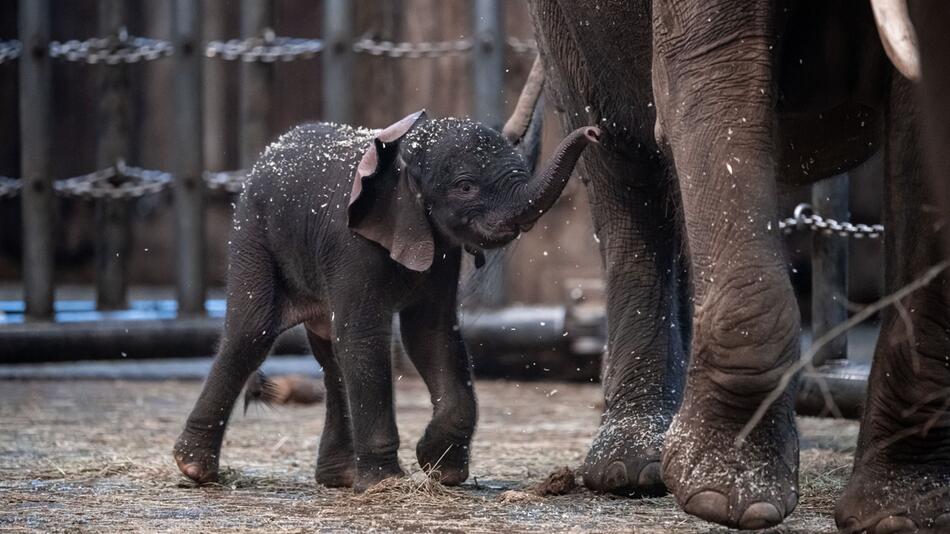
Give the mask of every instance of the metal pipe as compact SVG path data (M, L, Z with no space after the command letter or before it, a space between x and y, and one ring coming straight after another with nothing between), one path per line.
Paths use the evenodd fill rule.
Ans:
M240 162L241 168L249 169L268 142L270 135L269 121L272 114L272 102L274 69L272 64L261 62L248 62L242 61L240 69L241 82L240 87ZM260 38L272 33L273 7L272 0L241 0L241 34L243 39Z
M819 368L816 373L802 373L799 390L796 402L796 411L798 415L829 416L833 413L822 390L823 386L842 416L849 419L861 419L866 396L870 366L866 364L855 364L844 361L838 361Z
M848 240L815 232L812 239L812 281L811 314L812 339L817 339L839 324L847 320L847 311L844 300L847 296L848 278ZM812 206L818 214L837 220L850 220L849 205L849 179L847 174L842 174L814 184L812 191ZM848 340L846 334L837 337L817 353L814 360L815 365L819 366L828 361L846 359L847 355Z
M29 318L44 319L52 317L54 296L53 194L49 160L51 132L50 111L51 76L47 51L50 21L49 0L20 0L18 6L19 37L24 50L19 60L19 100L21 151L21 170L24 186L21 193L23 249L22 269L26 314Z
M346 124L352 122L352 92L351 88L352 46L352 2L348 0L324 0L323 33L324 45L322 61L322 78L323 88L322 114L325 120Z
M203 314L206 292L204 276L206 251L204 213L204 187L202 174L204 166L203 133L203 109L201 35L201 2L197 0L174 0L172 18L176 56L174 89L175 129L174 141L176 174L174 186L176 231L176 265L178 309L180 314Z
M474 118L486 125L500 131L504 120L504 100L503 96L505 39L504 30L504 3L500 0L475 0L473 16L474 22L473 30L475 42L472 74L474 102L473 101ZM479 285L472 294L472 302L479 307L498 307L504 305L507 299L507 276L504 257L487 262L484 273L479 275ZM502 251L491 252L492 256L504 255Z
M462 314L460 326L478 376L530 379L549 377L596 380L606 337L605 318L602 311L553 306L549 307L514 307L497 310L468 310ZM0 326L0 363L28 363L87 360L200 357L212 354L223 325L222 318L202 318L23 323ZM834 412L827 405L821 386L826 387L839 412L846 418L860 418L864 402L870 365L839 362L820 367L817 373L804 373L800 382L796 408L800 415L828 416ZM309 353L305 332L298 327L284 333L275 345L274 353Z
M96 271L97 307L103 310L123 309L127 306L128 278L128 258L131 250L130 219L130 201L125 199L99 199L96 206L96 214L99 237L96 241ZM129 67L123 64L97 67L99 78L98 114L100 127L97 146L97 164L100 169L116 165L117 161L128 157L130 153L131 123L131 110L132 104ZM122 0L100 0L98 12L98 26L100 35L117 36L124 32L127 19L126 1Z

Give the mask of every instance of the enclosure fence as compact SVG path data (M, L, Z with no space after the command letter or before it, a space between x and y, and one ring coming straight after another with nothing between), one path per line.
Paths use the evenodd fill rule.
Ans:
M395 42L354 35L352 5L349 0L323 0L323 39L304 39L276 35L272 28L273 0L240 0L242 39L202 42L201 0L172 0L172 40L161 40L127 34L125 4L120 0L100 0L99 31L105 36L86 40L51 41L50 36L50 0L19 0L19 40L0 41L0 63L18 61L21 158L21 178L0 176L0 199L20 196L22 210L25 317L34 322L54 317L53 242L53 195L94 200L104 207L97 261L97 307L102 310L127 308L128 205L134 199L171 189L175 212L176 316L187 332L207 336L206 330L191 332L188 320L206 313L204 199L208 191L240 192L253 157L267 142L266 122L273 90L269 71L275 63L320 58L324 120L345 123L351 119L353 106L351 80L353 56L361 54L405 61L451 55L471 55L474 118L498 128L505 112L502 97L505 51L535 55L535 41L504 35L503 0L472 0L472 37L447 41L423 42ZM849 224L847 174L814 186L812 203L799 205L792 216L777 222L782 231L813 230L813 270L812 335L817 338L848 318L843 295L847 286L847 243L838 237L878 239L885 231L881 225ZM54 60L111 67L102 97L107 117L99 142L104 168L79 176L54 180L50 173L51 101L51 68ZM175 141L174 169L149 170L126 164L128 125L119 119L119 110L131 100L128 85L123 83L124 65L161 60L175 61L173 137ZM221 173L204 170L202 102L203 63L206 59L241 62L240 104L241 169ZM502 315L491 320L524 322L533 339L557 339L564 329L564 312L556 312L542 333L527 327L537 316ZM815 363L846 362L847 338L842 335L818 354ZM597 330L582 321L576 332Z

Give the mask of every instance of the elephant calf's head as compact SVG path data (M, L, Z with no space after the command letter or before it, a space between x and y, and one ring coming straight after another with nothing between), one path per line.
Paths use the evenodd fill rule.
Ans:
M544 169L534 177L530 176L523 156L498 132L466 119L428 119L424 112L418 112L381 131L364 155L355 179L348 212L350 229L388 248L392 258L410 269L424 271L431 265L435 249L435 232L452 245L463 246L470 251L499 247L506 244L531 227L536 220L552 206L563 190L582 151L591 142L597 143L601 134L596 127L580 128L564 140Z

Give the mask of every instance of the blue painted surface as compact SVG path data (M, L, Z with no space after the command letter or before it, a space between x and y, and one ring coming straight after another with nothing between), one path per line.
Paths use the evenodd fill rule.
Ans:
M145 380L179 379L184 380L203 380L207 375L213 359L209 357L201 358L124 361L120 360L35 364L18 364L0 365L0 380L24 380L31 379L54 380L96 379ZM264 373L273 376L288 374L299 374L317 377L322 376L322 371L312 356L307 355L299 356L270 356L261 367Z
M103 312L95 310L95 302L90 300L57 300L54 305L54 321L59 322L70 322L116 320L139 320L172 319L177 317L177 301L170 299L164 300L136 300L131 302L129 309ZM24 322L24 316L25 306L23 301L0 301L0 324L19 324ZM217 318L223 318L225 311L225 299L208 299L205 306L208 317Z

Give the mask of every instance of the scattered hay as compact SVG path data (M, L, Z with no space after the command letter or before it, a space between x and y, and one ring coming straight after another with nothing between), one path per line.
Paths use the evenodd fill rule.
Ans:
M574 470L565 466L554 471L544 480L529 487L527 491L539 496L551 496L564 495L573 491L578 487L576 479L576 474Z
M374 504L388 503L393 504L410 504L437 501L444 503L451 501L467 499L471 496L459 489L441 485L431 473L416 471L409 476L388 478L383 480L359 494L355 494L351 497L355 502L365 503L370 501Z

